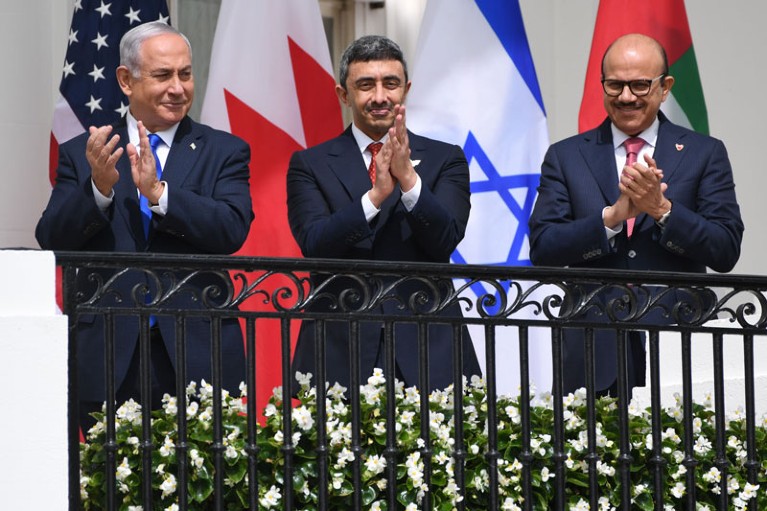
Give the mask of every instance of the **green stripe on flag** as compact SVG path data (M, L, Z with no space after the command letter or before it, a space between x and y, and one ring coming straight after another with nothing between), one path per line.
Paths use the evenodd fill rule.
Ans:
M706 134L710 133L706 107L699 75L693 45L670 67L670 74L676 79L671 93L686 115L695 131Z

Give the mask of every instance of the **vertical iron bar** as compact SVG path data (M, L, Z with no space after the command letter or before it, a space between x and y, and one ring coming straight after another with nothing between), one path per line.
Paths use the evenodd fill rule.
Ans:
M758 473L760 465L757 455L755 429L756 424L755 411L755 391L754 386L755 382L754 363L754 342L753 334L746 334L744 337L744 354L746 414L746 439L747 461L744 463L748 473L748 482L752 484L758 484ZM758 506L755 499L749 503Z
M454 421L454 443L453 448L454 470L454 478L461 496L465 496L465 466L466 452L464 442L464 432L463 428L464 414L463 398L464 394L463 379L463 341L463 328L461 323L454 323L453 328L453 383L454 397L453 401ZM465 499L456 503L456 510L461 511L465 509Z
M617 362L618 371L617 375L618 393L619 447L618 466L621 485L621 504L623 509L630 509L632 493L631 482L631 464L632 460L629 434L628 399L628 354L629 332L622 329L616 330L617 338Z
M519 326L520 381L520 394L519 398L521 426L521 444L520 461L522 465L522 492L524 500L522 504L525 511L533 511L532 469L533 455L530 448L531 435L530 392L529 349L529 334L527 326Z
M714 464L720 471L721 477L718 509L728 509L728 490L726 492L729 468L729 464L726 454L726 429L724 381L723 340L723 334L714 332L713 337L714 386L715 398L715 428L716 432L715 439L715 457Z
M141 312L140 317L140 329L139 340L140 362L139 366L140 376L140 393L142 425L142 441L141 445L142 457L142 496L144 509L148 511L153 510L152 501L153 496L152 485L152 460L153 446L151 430L151 413L152 409L151 402L152 398L151 387L151 372L152 368L151 357L151 339L149 313Z
M554 462L555 480L554 510L563 511L566 505L565 486L564 481L566 476L565 469L566 456L564 452L564 440L563 397L563 357L562 350L563 346L562 333L562 328L557 326L551 328L552 342L552 355L553 375L552 392L554 429L552 462Z
M176 457L178 465L178 492L180 509L188 509L188 486L189 466L188 453L189 449L186 412L187 408L187 401L186 386L187 382L186 361L186 321L184 315L177 315L175 319L175 346L176 386L178 439L176 447Z
M284 316L281 320L282 370L282 393L283 445L282 449L284 462L283 473L284 485L283 489L284 505L286 510L294 510L293 485L294 459L295 448L292 437L292 418L291 385L292 379L290 363L291 348L290 335L290 319Z
M317 444L316 449L318 474L318 509L327 509L328 495L328 450L326 434L327 417L326 412L326 357L325 353L326 349L325 320L316 320L314 324L316 345L315 349L316 387L316 400Z
M114 317L112 313L104 314L105 369L104 373L105 383L105 406L106 430L104 450L106 454L105 467L106 472L105 476L106 486L107 509L117 509L116 468L116 454L118 447L116 440L115 386L114 382L115 370L115 358ZM88 431L83 431L83 435L87 435Z
M586 328L584 331L584 361L586 390L587 412L587 430L588 452L586 456L586 460L588 464L589 476L589 489L590 509L598 509L599 490L597 466L600 458L597 452L596 425L595 363L594 328ZM564 484L564 480L560 480L556 484Z
M429 395L431 391L429 372L429 348L428 323L423 321L418 321L418 328L419 357L420 367L419 375L421 391L420 400L421 422L421 437L424 441L424 445L420 450L422 460L424 464L423 479L423 484L430 490L425 492L421 504L421 508L427 511L431 511L432 507L431 490L432 458L433 451L431 447L430 432L430 422Z
M384 450L384 455L386 460L387 480L387 495L388 507L390 510L397 509L397 486L396 482L397 472L397 454L396 439L393 435L394 427L389 426L387 429L386 448ZM392 377L394 373L395 354L393 332L394 328L392 322L386 321L384 325L383 337L385 362L384 367L387 383L389 385L390 373ZM387 425L394 425L396 409L393 412L390 400L387 400L386 415ZM428 415L427 418L422 420L428 420Z
M246 405L247 415L246 419L247 425L247 442L245 447L248 457L248 497L249 509L256 510L258 506L259 485L258 476L258 465L259 451L257 433L257 417L259 406L263 409L263 403L257 403L256 371L256 337L255 318L248 316L245 321L246 349L246 364L247 368L246 377L247 400Z
M664 511L664 486L666 461L662 454L662 406L660 390L660 367L659 344L659 332L654 330L649 333L650 359L651 399L651 419L652 453L650 460L652 466L654 487L653 491L655 506L655 511Z
M500 454L498 450L497 427L497 404L496 361L496 343L494 327L489 324L485 324L486 377L487 403L488 443L486 457L488 464L489 486L489 494L488 509L499 509L498 474L498 461Z
M350 364L350 387L349 392L351 411L351 450L354 456L352 463L352 478L354 492L352 500L354 509L362 509L362 499L361 494L362 486L361 475L362 477L361 461L362 451L360 435L361 422L360 411L361 404L360 399L360 374L359 376L360 354L359 350L360 342L360 326L358 321L353 320L349 322L350 340L349 350Z
M694 456L693 411L691 345L691 331L687 330L682 332L682 362L683 384L683 413L684 435L685 457L681 463L687 468L686 477L686 502L685 509L692 511L696 511L695 484L696 477L695 470L697 463Z
M211 349L212 379L213 393L212 397L213 413L213 443L211 448L214 459L215 472L214 477L214 511L224 511L224 483L225 477L224 468L225 464L224 456L222 406L222 378L221 333L221 316L213 316L211 320L211 332L212 340Z

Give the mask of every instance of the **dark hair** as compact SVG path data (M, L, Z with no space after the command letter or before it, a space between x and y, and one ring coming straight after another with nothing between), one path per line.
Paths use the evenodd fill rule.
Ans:
M665 77L669 75L669 68L667 55L665 49L658 41L651 37L641 34L629 34L632 35L640 35L653 42L662 58L663 69L661 74ZM617 42L626 36L621 36L611 43L604 52L601 63L601 78L605 79L604 66L606 56L612 48Z
M339 83L345 90L350 64L354 62L363 62L387 60L395 60L400 62L403 68L406 82L408 81L408 74L406 62L401 49L395 42L383 36L371 35L367 35L359 38L351 43L346 49L341 58L339 69Z

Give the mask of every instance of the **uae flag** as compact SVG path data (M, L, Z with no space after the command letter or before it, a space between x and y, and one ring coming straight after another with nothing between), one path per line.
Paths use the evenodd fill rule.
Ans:
M705 134L709 132L707 114L690 30L683 0L647 0L638 5L636 1L622 0L601 0L598 9L579 117L579 131L583 132L595 127L604 120L603 93L601 86L601 62L604 52L612 41L624 34L641 33L656 39L665 48L669 63L669 72L676 80L669 97L662 105L662 110L673 122Z
M293 152L312 146L338 135L343 128L340 105L334 91L335 84L327 41L318 2L303 0L224 0L220 9L212 51L208 83L201 115L202 122L234 134L248 142L251 150L250 185L255 218L247 239L238 256L300 257L300 251L292 236L287 220L286 177L289 160ZM249 389L250 397L256 396L256 410L262 410L274 387L281 384L281 362L288 363L299 325L291 324L288 350L279 319L259 319L255 324L256 390ZM270 301L278 288L292 289L296 282L278 276L267 276L258 288L269 292ZM244 309L275 311L274 305L250 298ZM250 274L250 284L263 275Z

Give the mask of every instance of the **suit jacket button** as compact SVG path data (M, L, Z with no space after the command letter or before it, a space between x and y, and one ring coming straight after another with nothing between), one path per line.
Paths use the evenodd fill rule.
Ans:
M636 251L632 249L633 250L629 250L628 255L628 257L633 259L634 258L637 256Z

